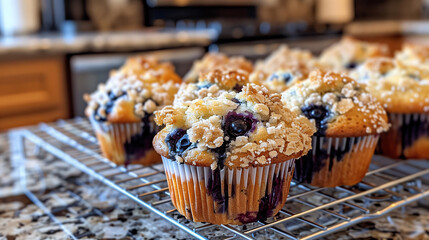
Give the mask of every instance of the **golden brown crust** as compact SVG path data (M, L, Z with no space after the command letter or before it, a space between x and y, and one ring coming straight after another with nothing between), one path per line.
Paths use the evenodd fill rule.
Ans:
M323 64L327 65L331 68L337 71L346 70L351 64L358 65L362 63L366 60L375 57L387 57L390 55L388 46L383 44L371 43L366 42L357 40L350 37L344 37L341 41L329 47L323 51L318 60Z
M219 149L225 142L226 146L226 157L222 163L227 167L233 168L238 167L245 168L251 166L261 166L298 157L307 153L311 145L311 136L315 130L313 125L303 117L298 117L283 106L280 95L270 93L266 88L248 83L239 93L231 91L224 91L221 95L213 97L206 97L202 99L195 99L187 103L181 103L164 109L156 113L156 122L160 125L164 123L167 127L156 136L153 143L157 152L166 158L174 158L178 161L197 166L209 166L215 169L218 163L218 157L214 149ZM177 129L186 130L190 142L197 145L193 148L178 156L171 156L166 141L167 135ZM252 130L245 135L238 136L232 140L226 132L225 121L231 113L236 117L251 120Z
M146 115L152 115L156 110L173 103L175 93L178 91L181 82L180 78L174 71L174 67L169 63L161 63L151 57L134 57L129 59L120 69L112 73L106 84L100 84L97 91L90 95L85 95L84 98L88 103L85 113L89 118L93 118L98 121L107 121L113 123L140 122Z
M215 84L221 89L225 89L230 90L234 88L237 84L240 85L244 85L248 83L249 82L248 77L249 77L249 73L243 70L239 69L231 69L224 67L220 67L210 72L202 73L200 75L200 82L206 82L210 83Z
M255 67L255 71L265 71L269 73L274 72L283 67L289 67L293 69L300 70L306 66L311 66L309 65L315 64L315 58L310 51L299 49L291 49L286 45L282 45L262 62L258 62Z
M112 113L107 115L107 121L113 123L119 123L136 122L140 122L141 120L139 117L134 114L134 103L127 101L123 100L125 101L117 101L115 105L116 111L112 111Z
M135 56L127 59L124 65L118 70L113 72L113 74L118 73L122 73L126 76L137 76L140 81L144 81L149 83L154 82L161 82L163 83L171 81L175 83L182 83L181 78L175 73L175 69L173 65L169 62L159 62L158 59L152 56Z
M286 45L282 45L263 61L258 62L255 67L255 69L250 76L250 81L257 84L262 84L274 92L282 92L294 83L306 79L311 70L318 68L323 68L323 66L317 62L315 57L308 50L292 49Z
M395 59L408 65L416 65L425 68L429 68L429 46L415 44L409 43L405 43L402 48L403 49L395 54Z
M374 58L365 62L362 66L352 73L352 76L361 82L366 84L369 92L377 99L388 112L393 113L420 113L429 112L429 69L425 69L418 66L406 65L400 62L390 58Z
M190 104L191 100L200 99L207 97L215 98L229 91L240 91L241 88L249 82L248 73L242 70L238 69L237 70L224 67L220 67L210 72L200 74L200 78L199 78L197 83L183 83L180 88L178 92L175 96L174 105Z
M243 57L234 57L228 58L225 54L219 53L207 53L201 60L195 61L191 69L184 78L184 82L190 83L193 82L197 82L200 74L205 74L221 67L233 70L240 70L249 74L249 73L253 71L253 67L252 63L247 60Z
M348 76L332 72L328 72L317 70L312 72L307 80L297 83L283 93L282 100L289 108L293 109L300 114L304 114L302 109L313 106L322 106L328 109L328 115L323 119L328 123L324 134L329 137L352 137L372 135L387 131L388 127L387 115L382 106L369 93L364 90L364 86L360 85Z
M370 133L376 133L378 127L374 127L374 123L371 123L371 120L364 121L363 119L369 119L368 116L362 116L362 112L358 111L358 108L352 108L347 114L338 116L335 121L335 124L328 124L328 128L326 131L326 136L337 137L362 136L367 135L371 135ZM378 114L381 122L385 123L386 127L387 127L388 120L387 115L383 114L375 113L375 111L372 111L368 114ZM372 130L368 134L367 130L368 128Z

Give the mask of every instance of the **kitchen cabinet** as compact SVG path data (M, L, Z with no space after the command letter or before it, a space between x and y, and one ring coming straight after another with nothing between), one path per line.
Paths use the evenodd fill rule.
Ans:
M46 122L53 121L60 118L69 118L69 108L66 88L65 65L64 56L46 56L44 57L8 59L0 60L0 130L4 130L13 127L34 124L40 122Z

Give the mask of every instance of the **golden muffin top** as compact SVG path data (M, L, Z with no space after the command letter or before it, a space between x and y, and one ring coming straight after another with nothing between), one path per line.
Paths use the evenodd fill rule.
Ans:
M429 46L420 45L408 43L407 43L405 44L404 44L401 50L395 54L395 59L405 64L414 65L419 66L425 68L429 68Z
M249 83L249 76L247 72L240 69L234 70L224 67L220 67L210 72L200 74L199 79L197 83L183 83L175 97L174 104L182 104L189 103L193 100L199 98L203 98L207 96L212 97L216 97L220 95L226 91L232 91L239 92L243 86Z
M112 72L111 74L123 74L125 77L130 76L136 76L140 81L149 83L156 82L161 83L165 83L171 81L178 83L182 81L180 77L175 73L175 69L173 65L169 62L161 62L156 58L152 56L135 56L127 59L123 66L122 66L117 70Z
M233 70L240 70L249 73L253 71L253 66L251 62L247 60L243 57L229 57L222 53L207 53L202 59L195 61L191 69L184 78L184 82L197 82L200 76L200 74L204 74L220 67L227 68Z
M297 158L307 153L311 147L311 137L315 129L308 119L294 114L282 104L280 94L271 94L265 87L247 83L239 92L229 91L224 91L218 96L208 96L196 99L186 103L180 103L165 107L160 111L156 112L155 122L159 125L165 125L165 128L156 135L153 141L154 148L160 155L182 163L200 166L209 166L213 169L226 167L231 168L245 168L251 166L259 166L286 161L293 158Z
M356 137L377 134L388 130L389 126L386 112L371 94L366 91L364 86L343 74L318 70L310 73L309 78L294 85L282 93L282 100L286 106L301 115L305 116L315 122L318 131L316 134L320 136L337 137Z
M349 37L344 37L341 41L329 47L323 51L319 58L320 63L328 66L332 69L338 71L346 70L350 70L355 68L366 60L370 58L377 57L389 56L389 49L387 45L374 43L370 43L362 41L357 40Z
M169 63L159 63L156 59L152 58L135 57L130 59L119 69L111 73L110 77L106 83L99 84L97 90L90 95L86 94L84 98L88 103L85 113L88 117L97 121L106 121L114 123L141 122L143 118L151 116L153 112L165 106L173 103L175 93L178 91L181 81L180 77L174 72L174 67Z
M316 59L308 50L292 49L286 45L282 45L263 61L260 61L256 64L254 72L250 75L250 81L258 84L262 84L274 92L282 92L294 83L307 78L311 70L322 67L317 63Z
M375 58L367 61L351 74L356 80L367 85L368 90L379 101L388 112L393 113L420 113L429 112L429 69L407 64L390 58Z

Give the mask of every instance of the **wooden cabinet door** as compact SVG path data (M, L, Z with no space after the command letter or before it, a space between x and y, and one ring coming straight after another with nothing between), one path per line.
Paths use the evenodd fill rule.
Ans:
M35 124L41 122L53 121L60 118L65 118L69 117L68 101L66 90L66 83L64 71L64 58L60 56L48 57L18 60L4 61L0 61L0 130L4 130L8 128L26 125Z

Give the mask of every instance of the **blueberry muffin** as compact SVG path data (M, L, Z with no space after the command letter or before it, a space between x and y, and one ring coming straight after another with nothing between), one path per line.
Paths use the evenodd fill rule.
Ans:
M285 45L283 45L264 60L257 63L254 70L250 76L250 81L257 84L262 84L267 87L270 91L281 93L294 83L298 81L306 79L311 70L318 68L322 68L322 65L317 62L315 57L309 51L298 49L291 49Z
M167 126L157 134L153 141L154 148L162 157L172 200L178 211L188 219L198 222L207 222L215 224L243 224L265 219L278 213L286 201L294 168L295 159L307 153L311 146L311 136L316 128L304 117L299 117L283 106L279 94L270 94L266 88L252 84L247 84L238 92L226 91L215 97L209 96L192 100L191 102L168 106L156 113L156 123Z
M227 91L232 91L237 92L241 91L242 87L248 83L249 83L249 73L240 69L232 69L221 66L211 71L205 73L201 73L198 82L194 83L183 83L175 97L174 102L175 105L189 103L193 100L198 98L211 97L216 97L222 94Z
M402 50L400 51L395 54L395 59L405 64L409 65L418 66L427 69L429 69L429 46L420 45L407 43L403 45Z
M375 58L368 61L356 70L353 75L359 82L366 83L368 89L375 98L381 103L388 113L390 122L392 126L390 130L386 133L381 135L379 149L381 154L393 158L411 159L409 158L425 159L429 159L429 70L424 68L413 65L405 65L401 62L388 58Z
M375 149L380 134L388 130L387 114L379 102L366 91L364 87L349 77L338 73L316 70L311 73L308 79L297 83L282 94L282 99L286 106L301 115L306 117L315 123L317 130L312 142L313 146L309 154L296 161L295 178L299 181L321 187L332 187L342 185L353 185L359 182L365 176Z
M119 165L138 164L143 164L147 165L161 161L160 157L153 149L152 144L152 140L157 131L153 113L162 107L173 103L174 98L174 94L178 91L181 80L179 76L175 73L172 65L168 63L160 63L156 59L150 58L135 57L128 60L123 67L116 71L112 72L110 77L106 83L99 85L97 91L90 95L85 95L85 99L88 103L86 110L86 114L90 120L94 129L102 151L103 155L111 161Z
M349 37L345 37L339 42L331 46L324 50L319 58L320 63L330 67L332 69L338 71L350 70L355 69L358 65L362 63L366 60L370 58L377 57L384 57L389 56L389 49L387 45L366 42L357 40Z
M197 82L200 74L209 72L216 69L220 67L228 68L234 70L240 70L249 73L253 71L253 67L252 63L247 60L243 57L229 57L224 54L220 53L207 53L202 59L195 61L190 71L186 74L184 78L184 82Z

